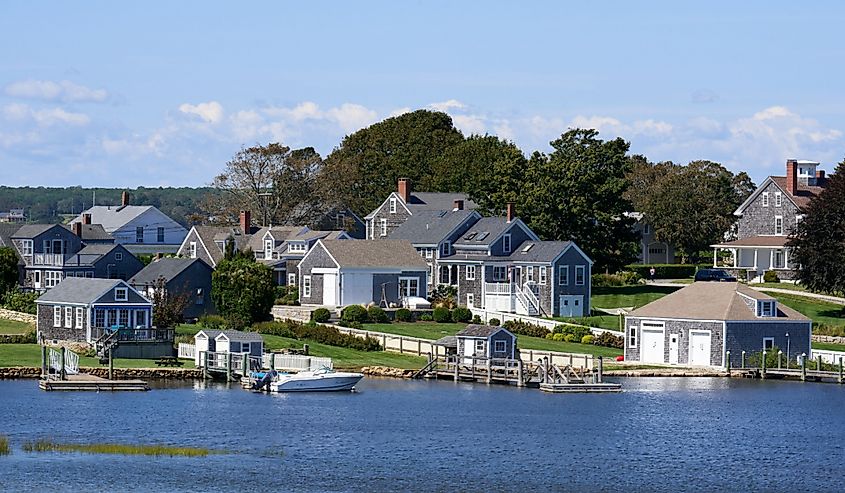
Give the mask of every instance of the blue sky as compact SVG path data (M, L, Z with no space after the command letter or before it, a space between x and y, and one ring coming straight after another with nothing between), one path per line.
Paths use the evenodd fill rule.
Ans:
M548 142L573 126L597 127L605 138L620 136L631 142L632 151L656 160L710 159L749 173L756 181L782 172L786 158L818 159L828 171L845 156L845 102L842 97L845 46L839 34L845 18L845 4L834 2L403 2L377 2L0 2L0 185L204 186L242 145L279 141L293 147L314 146L325 156L347 134L389 116L421 107L447 110L463 133L492 133L512 140L526 152L549 149Z

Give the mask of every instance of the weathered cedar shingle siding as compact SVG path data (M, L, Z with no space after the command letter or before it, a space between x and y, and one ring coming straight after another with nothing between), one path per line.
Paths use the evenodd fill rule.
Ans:
M710 363L715 366L721 366L723 358L723 322L711 322L676 320L664 320L663 363L669 363L669 342L671 334L679 334L678 351L678 364L684 365L689 363L689 350L690 330L709 331L711 335L710 344ZM639 361L641 344L641 322L654 320L647 318L638 318L626 317L625 334L625 359L632 361ZM637 326L637 348L630 348L630 326Z
M323 300L323 274L313 274L311 269L318 268L336 268L337 266L322 245L315 245L311 252L299 264L299 272L300 300L302 304L322 304ZM303 277L311 275L311 295L306 297L302 288L303 284Z
M85 342L87 334L88 318L88 312L87 307L83 309L82 329L78 329L76 323L76 305L69 305L57 304L49 305L39 304L37 307L37 325L39 332L46 340L65 340L70 341ZM61 307L61 322L59 327L54 327L54 309L55 305ZM65 327L66 316L65 307L72 306L71 323L71 328Z
M787 196L787 192L783 192L771 180L749 205L742 211L742 215L739 219L737 233L739 239L757 235L775 235L775 216L783 216L783 234L788 235L796 225L796 215L800 214L799 210ZM782 202L780 207L776 206L775 192L782 192ZM763 193L768 193L768 207L763 206Z
M385 238L397 227L406 221L412 215L408 213L400 199L396 198L396 213L390 213L390 199L389 197L371 219L367 219L372 223L368 239L374 239ZM387 219L387 236L381 236L381 223L382 219Z

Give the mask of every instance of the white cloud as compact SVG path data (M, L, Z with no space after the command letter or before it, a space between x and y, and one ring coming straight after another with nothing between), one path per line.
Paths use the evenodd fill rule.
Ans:
M452 116L454 125L466 135L477 134L485 134L487 126L484 117L477 115L464 115L458 114Z
M446 101L442 102L431 103L428 107L437 111L445 112L449 112L451 110L463 110L467 108L467 105L455 99L451 99Z
M5 87L5 93L9 96L20 98L45 100L50 101L77 102L105 102L109 95L105 89L92 89L66 80L58 81L25 80L11 83Z
M66 111L65 109L59 107L34 110L26 104L13 103L4 107L3 114L7 120L17 122L25 122L30 121L35 123L40 126L51 126L59 124L65 124L75 126L81 126L86 125L90 122L90 118L87 114Z
M194 115L199 117L206 122L214 124L219 123L223 118L224 111L222 105L214 100L209 102L201 103L194 105L186 103L179 106L179 111L185 114Z
M344 132L350 133L376 122L378 118L377 112L358 104L344 103L340 107L328 109L327 113L328 117L337 123Z

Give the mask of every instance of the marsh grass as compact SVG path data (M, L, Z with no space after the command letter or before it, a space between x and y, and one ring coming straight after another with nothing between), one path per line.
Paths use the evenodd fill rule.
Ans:
M47 439L38 439L38 440L23 443L23 450L27 452L74 452L99 454L166 456L205 457L211 453L208 449L189 447L173 447L161 445L132 445L103 443L95 444L78 444L60 443Z
M9 455L11 452L11 448L10 446L8 437L4 435L0 435L0 455Z

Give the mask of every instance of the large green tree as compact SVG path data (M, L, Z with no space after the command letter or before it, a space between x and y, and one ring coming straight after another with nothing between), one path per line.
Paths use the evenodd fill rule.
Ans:
M320 176L321 195L334 197L336 201L362 215L366 214L379 205L391 191L395 191L398 177L410 178L415 189L429 191L431 186L432 164L451 147L463 141L463 136L454 126L450 117L445 113L426 110L418 110L384 120L345 137L339 146L327 157Z
M16 287L19 275L18 268L18 257L14 250L10 247L0 247L0 302L6 293Z
M628 178L632 184L627 194L637 212L641 212L652 227L656 240L674 245L678 249L683 261L698 262L700 252L707 250L711 244L722 241L726 233L731 231L736 221L733 211L754 191L754 185L747 173L734 174L718 163L703 160L690 162L686 167L669 162L652 164L645 161L637 160Z
M796 264L800 282L810 290L841 295L845 292L845 160L837 165L835 172L828 179L828 184L818 197L814 198L804 210L804 216L793 232L788 244L792 249L790 253L790 263Z
M240 329L248 326L257 321L268 319L274 300L274 286L272 269L252 259L241 257L233 259L225 259L219 263L212 276L212 298L218 313L226 319L229 326Z

